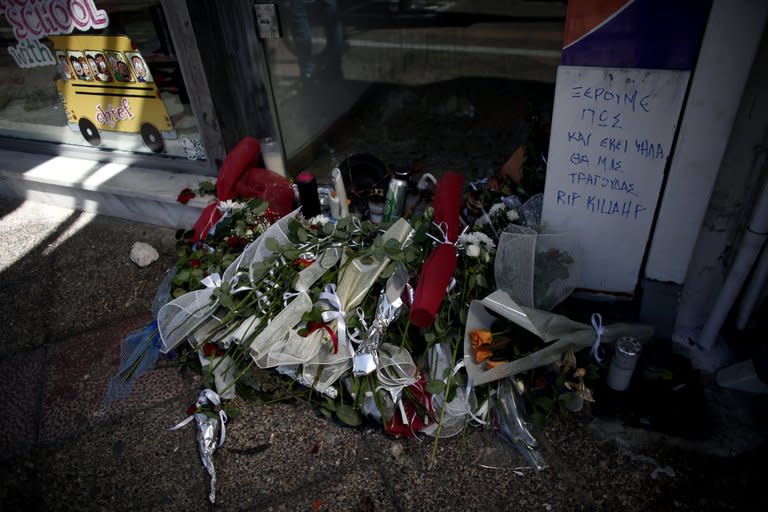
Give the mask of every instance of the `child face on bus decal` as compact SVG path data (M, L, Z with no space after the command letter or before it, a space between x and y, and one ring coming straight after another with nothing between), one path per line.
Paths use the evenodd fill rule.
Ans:
M102 54L98 54L95 56L95 60L98 67L99 72L105 74L109 73L109 69L106 60Z
M130 70L128 66L123 60L117 62L117 69L122 78L123 81L132 81Z
M70 60L72 64L72 66L78 78L82 79L84 73L82 67L80 63L76 57L71 57Z
M94 57L90 56L87 58L90 68L94 75L98 74L99 71L95 60Z
M138 78L143 80L146 76L146 71L143 60L138 56L133 56L131 60L135 71Z
M72 71L70 67L69 62L66 57L67 56L61 55L59 55L59 61L62 71L66 77L71 79L72 77Z
M82 71L81 72L84 78L82 79L87 80L91 80L89 67L88 63L84 57L79 57L78 62L80 66Z

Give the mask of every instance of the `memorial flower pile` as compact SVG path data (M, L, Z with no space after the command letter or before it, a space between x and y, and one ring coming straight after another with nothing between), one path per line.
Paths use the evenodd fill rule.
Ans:
M200 369L204 389L181 427L194 421L197 426L201 457L212 478L211 500L215 499L214 451L225 439L227 401L246 391L256 372L273 371L283 376L288 394L304 394L326 416L353 427L369 421L395 437L434 436L433 465L439 438L454 436L470 425L496 430L513 443L537 470L546 467L517 405L522 391L541 405L533 413L551 413L555 402L577 396L584 401L591 400L586 369L575 364L574 353L600 342L600 337L637 332L637 327L617 325L599 329L517 302L508 291L498 289L497 251L506 248L504 233L532 216L520 202L505 199L483 214L485 221L472 225L461 219L463 199L461 176L447 172L437 183L432 207L415 217L378 224L353 216L304 218L298 210L281 215L262 199L221 198L203 213L218 218L213 223L202 217L195 230L178 234L178 261L145 350L180 354L179 360ZM542 367L557 374L546 387L531 379Z

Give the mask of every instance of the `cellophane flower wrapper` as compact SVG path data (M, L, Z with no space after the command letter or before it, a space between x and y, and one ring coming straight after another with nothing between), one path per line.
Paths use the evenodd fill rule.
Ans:
M484 421L482 407L478 408L474 388L457 386L454 396L450 402L445 401L446 391L432 395L432 405L437 419L442 418L440 425L436 422L426 426L421 432L430 436L438 436L442 438L448 438L460 434L467 423L479 423ZM429 378L443 380L447 389L449 373L458 371L451 366L452 350L450 342L435 343L427 352L428 370Z
M550 310L572 293L579 278L579 268L578 264L580 252L578 242L575 237L568 233L540 233L530 228L511 224L499 236L494 264L494 271L497 288L506 291L519 305L545 310Z
M234 362L230 356L226 355L219 357L206 357L201 351L197 351L203 372L212 372L213 374L216 391L223 400L231 400L236 396L235 379L237 372L237 368Z
M500 381L492 403L492 413L497 423L500 435L507 441L515 446L519 452L533 469L540 471L548 467L538 449L538 443L530 430L525 418L523 403L511 379L507 378Z
M176 266L166 272L153 298L152 308L153 320L143 327L131 333L122 340L120 363L118 371L110 380L101 407L108 408L112 403L129 395L139 378L143 375L155 369L160 353L160 340L156 318L161 307L168 302L171 292L171 282L176 273Z
M203 465L209 474L210 478L210 487L209 500L214 504L216 495L215 489L217 481L215 467L213 461L213 455L219 446L220 431L222 426L220 418L214 418L202 413L195 413L194 415L197 428L197 437L200 456Z
M340 304L340 314L345 316L352 313L357 306L363 301L370 289L390 262L389 258L378 260L374 258L358 258L348 263L341 272L335 292ZM351 369L354 350L350 342L344 343L339 342L337 353L326 350L320 350L315 357L304 365L298 379L304 383L311 382L317 391L324 393L343 375ZM384 244L389 240L396 240L402 247L412 233L412 229L408 222L403 219L398 219L382 236ZM338 320L333 320L331 328L337 331L340 323Z
M158 326L162 343L161 352L166 353L176 347L206 323L217 319L213 316L218 304L211 298L216 286L212 286L187 293L165 304L158 312ZM246 248L226 269L220 279L222 283L235 283L240 286L250 284L241 282L244 278L242 272L246 273L251 283L255 282L262 276L257 276L253 264L269 257L273 253L266 246L266 240L272 238L281 244L287 243L288 223L298 214L299 210L295 211L274 223L260 236L250 244Z
M515 301L503 290L498 290L479 301L472 301L467 316L464 344L464 362L468 375L476 386L511 376L561 360L564 353L571 349L575 352L592 345L596 338L595 329L590 325L574 321L566 317L550 312L522 306ZM495 319L491 311L530 332L540 338L545 346L539 350L515 360L502 363L492 368L488 368L474 361L471 340L471 332L478 329L490 329ZM622 336L633 336L645 339L653 335L653 328L647 325L618 323L603 327L602 341L608 343Z

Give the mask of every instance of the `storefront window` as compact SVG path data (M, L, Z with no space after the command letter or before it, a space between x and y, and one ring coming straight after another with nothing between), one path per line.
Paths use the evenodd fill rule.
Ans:
M0 51L0 135L70 145L199 159L205 155L159 1L122 2L99 0L0 0L0 36L6 51Z
M333 163L357 153L371 153L389 166L410 165L432 173L456 169L468 175L487 175L489 170L498 170L528 136L528 119L536 111L546 120L551 114L556 69L560 59L566 7L565 2L547 1L493 1L467 2L414 0L406 1L286 0L279 2L281 39L266 39L268 62L285 153L294 174L306 166L323 173Z

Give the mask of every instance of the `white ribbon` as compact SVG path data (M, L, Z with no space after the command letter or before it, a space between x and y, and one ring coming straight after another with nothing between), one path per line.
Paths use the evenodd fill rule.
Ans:
M335 320L337 321L337 330L339 345L347 345L352 355L356 352L347 338L347 332L345 319L346 315L339 297L336 292L336 285L332 283L325 288L325 291L320 293L319 299L324 300L335 309L322 312L322 318L325 323L329 323Z
M207 288L217 288L221 287L222 283L221 277L219 273L214 273L204 278L200 283Z
M438 230L442 236L443 239L441 240L429 233L425 234L430 238L439 244L452 244L448 237L447 231L448 227L446 222L436 223L433 220L433 224Z
M248 291L252 289L252 287L247 285L239 286L238 288L239 281L241 276L247 276L246 272L241 272L234 275L229 279L230 289L230 293L233 294L244 291ZM217 273L213 273L201 280L201 284L207 288L212 289L220 288L223 283L221 276Z
M408 352L391 344L382 344L379 348L379 356L380 364L376 371L377 379L380 384L375 391L384 390L389 393L393 401L398 406L404 425L411 425L412 421L408 420L402 400L402 393L404 389L418 382L417 369Z
M483 418L486 418L489 410L489 401L487 398L475 413L473 412L469 402L472 390L472 379L468 374L467 379L467 383L465 391L465 397L464 404L466 408L466 412L469 417L480 425L485 425L489 422ZM464 360L460 360L454 367L453 374L456 375L466 365ZM444 381L446 385L446 397L447 395L447 390L448 380L447 377Z
M284 292L283 297L284 307L287 306L291 299L295 298L301 294L301 292Z
M200 394L195 404L197 408L209 404L209 403L217 406L221 404L221 400L218 394L214 391L210 389L204 389ZM220 408L219 412L220 422L220 434L219 447L224 444L226 437L226 433L225 424L228 420L228 416L224 410ZM184 427L185 426L195 419L195 414L204 414L202 413L194 413L173 427L169 428L170 431L174 431Z
M361 336L365 336L368 331L368 326L365 320L364 315L363 309L359 307L355 309L355 314L358 316L362 329L356 328L348 333L350 341L356 345L360 345L364 340Z
M599 364L602 364L602 359L599 355L599 347L601 342L601 338L605 331L602 325L602 319L600 313L594 313L591 317L591 322L592 326L595 331L596 335L595 341L591 349L591 354Z

